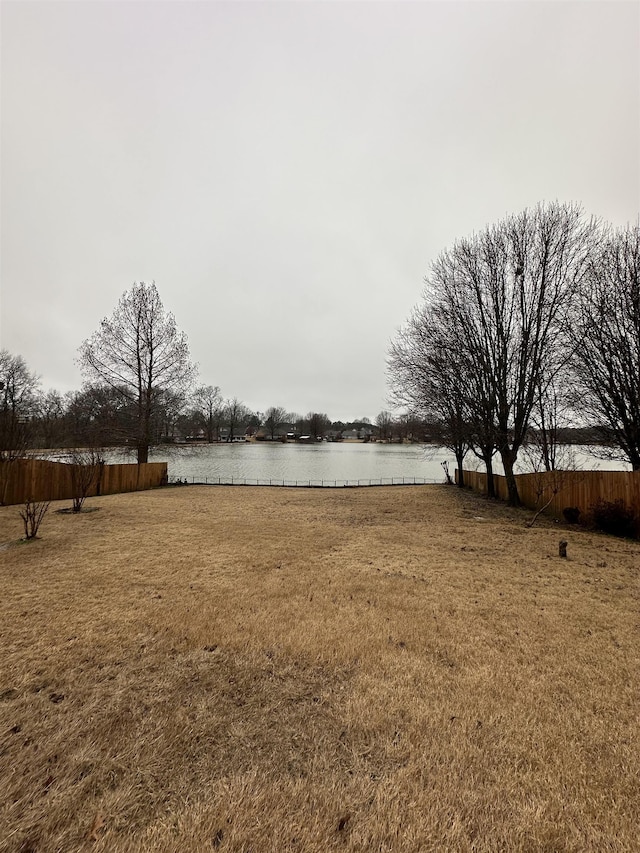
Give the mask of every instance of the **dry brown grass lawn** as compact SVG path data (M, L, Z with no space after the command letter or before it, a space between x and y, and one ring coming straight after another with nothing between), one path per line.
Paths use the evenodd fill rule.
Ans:
M333 491L191 487L91 499L100 511L76 516L49 513L41 527L42 540L1 550L0 771L0 851L15 853L265 851L632 851L640 850L639 593L640 544L576 530L566 531L546 520L527 530L524 515L446 486ZM0 544L22 535L16 507L0 508ZM557 558L560 535L569 538L568 561Z

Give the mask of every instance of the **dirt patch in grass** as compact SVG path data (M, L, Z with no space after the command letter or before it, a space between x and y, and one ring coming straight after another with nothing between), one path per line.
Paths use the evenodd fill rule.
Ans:
M2 552L0 615L0 851L291 851L636 850L640 808L638 707L640 678L639 586L640 544L541 522L528 530L528 515L447 486L342 490L192 487L91 499L101 512L46 516L39 541ZM0 508L0 543L18 538L21 524L15 507ZM569 539L568 560L557 558L560 537Z
M79 510L75 510L71 507L65 507L55 510L56 513L64 515L77 515L81 513L89 513L99 511L100 507L96 506L91 506L89 507L84 507Z

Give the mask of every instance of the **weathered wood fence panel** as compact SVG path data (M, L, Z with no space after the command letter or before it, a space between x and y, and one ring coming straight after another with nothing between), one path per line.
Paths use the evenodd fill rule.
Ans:
M28 499L36 501L71 499L74 495L73 480L73 467L80 467L71 464L35 459L20 459L7 463L0 463L0 503L6 505L19 504ZM89 489L88 496L112 494L149 489L163 485L167 480L167 462L154 462L139 464L121 464L105 465L101 467L99 476Z
M640 512L640 472L600 471L557 471L515 475L522 504L530 508L536 510L552 499L545 513L561 518L563 509L569 507L577 507L583 515L588 514L592 506L599 500L610 502L621 500L627 506ZM483 494L487 493L487 473L464 470L464 481L466 485ZM506 500L508 496L505 476L493 475L497 497ZM456 469L456 483L460 474Z

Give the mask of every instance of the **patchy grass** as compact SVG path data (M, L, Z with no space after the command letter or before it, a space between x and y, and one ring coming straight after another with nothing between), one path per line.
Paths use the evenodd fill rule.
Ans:
M54 851L246 851L637 851L640 820L640 653L639 587L640 545L545 522L527 530L528 516L443 485L339 491L194 487L91 499L100 513L48 514L36 542L0 553L2 596L0 600L0 851L31 853ZM18 539L22 527L15 507L0 508L0 544ZM560 535L569 539L568 561L557 558Z

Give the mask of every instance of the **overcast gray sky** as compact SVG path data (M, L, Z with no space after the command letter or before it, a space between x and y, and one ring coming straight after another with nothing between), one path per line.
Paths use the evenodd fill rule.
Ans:
M95 2L4 2L1 6L2 85L0 346L23 355L45 387L67 391L81 387L76 351L135 280L155 280L165 306L187 334L202 383L220 385L225 397L237 396L256 411L278 404L296 412L325 411L333 420L375 415L387 405L385 362L388 343L418 301L431 261L454 240L542 200L574 201L618 226L637 219L640 209L640 4L633 2Z

